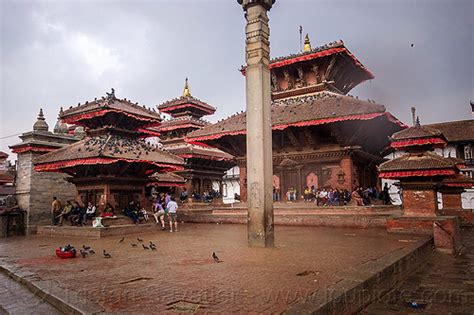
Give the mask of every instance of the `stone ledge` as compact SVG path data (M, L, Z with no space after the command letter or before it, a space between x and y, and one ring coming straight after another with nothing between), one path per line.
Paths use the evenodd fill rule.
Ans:
M143 223L138 225L132 224L120 225L101 228L87 227L65 226L38 226L37 231L37 235L58 236L75 236L82 237L99 239L103 237L122 235L135 233L140 232L145 232L152 231L159 228L155 223Z
M42 280L34 274L30 272L22 270L15 266L4 261L2 261L0 265L0 272L2 272L8 276L13 280L23 285L34 294L43 299L60 311L66 314L100 314L104 313L104 309L99 305L93 302L89 301L84 297L74 291L60 287L56 282Z
M323 291L318 291L309 296L305 301L296 304L289 308L284 314L352 314L357 312L374 300L381 297L418 267L425 262L426 258L432 251L432 246L433 242L431 238L427 238L422 244L418 244L391 253L384 256L379 259L372 261L366 263L339 274L342 280L333 286L327 288Z

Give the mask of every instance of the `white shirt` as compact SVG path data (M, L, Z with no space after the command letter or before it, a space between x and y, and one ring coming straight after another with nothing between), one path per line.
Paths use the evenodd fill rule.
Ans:
M169 213L176 213L176 212L178 208L178 204L174 201L172 200L168 202L167 207Z
M86 211L87 214L90 214L95 213L96 209L96 207L92 205L93 206L88 206L87 210Z

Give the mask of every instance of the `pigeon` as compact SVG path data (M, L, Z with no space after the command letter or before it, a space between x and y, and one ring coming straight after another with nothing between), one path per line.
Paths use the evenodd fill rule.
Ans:
M156 251L158 249L154 246L152 247L151 245L150 247L152 251Z
M83 245L82 248L87 251L91 250L91 248L92 247L88 246Z
M413 43L409 46L414 47L414 44Z
M155 245L152 241L149 242L151 248L152 247L156 247L156 243Z
M138 243L139 242L143 242L143 240L139 238L137 238Z
M111 255L109 253L108 254L104 248L103 253L104 258L111 258Z
M88 253L93 254L95 254L95 251L91 249L88 251Z
M80 253L83 259L84 258L87 256L88 252L82 249L80 249Z
M212 257L216 263L218 263L222 262L215 253L214 251L212 254Z
M143 249L147 250L151 249L143 244L142 245Z
M123 236L122 239L118 242L120 243L124 242L125 238Z
M131 243L132 248L133 247L137 247L137 244Z

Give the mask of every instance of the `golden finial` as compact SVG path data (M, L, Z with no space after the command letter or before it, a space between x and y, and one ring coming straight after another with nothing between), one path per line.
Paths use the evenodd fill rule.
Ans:
M185 83L184 89L183 92L183 97L190 97L191 95L188 83L188 78L186 78Z
M312 49L310 41L309 36L310 35L306 34L304 42L304 50L302 51L306 52L310 52Z

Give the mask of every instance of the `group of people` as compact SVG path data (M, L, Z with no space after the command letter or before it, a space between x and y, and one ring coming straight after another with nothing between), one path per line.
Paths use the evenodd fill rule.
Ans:
M169 222L170 232L173 232L173 226L176 233L178 229L177 213L178 205L176 202L174 197L167 193L160 193L155 199L153 205L153 215L155 219L157 225L161 223L162 230L166 230L165 223L165 215L167 215Z
M211 203L215 198L219 198L220 196L220 192L212 189L208 191L206 191L201 195L195 190L193 191L192 196L193 200L196 201L201 201L207 203Z
M71 225L80 226L86 225L88 220L91 220L98 216L101 217L110 217L114 215L114 209L108 202L103 211L98 215L97 211L97 207L90 202L85 207L80 205L78 201L67 200L65 205L63 206L61 202L56 198L58 197L53 197L51 209L52 219L52 225L57 225L61 226L65 221L69 221Z
M358 187L351 192L347 189L329 188L318 189L313 186L306 186L301 197L305 202L315 202L317 206L335 206L354 205L361 206L373 204L375 200L381 200L385 206L391 204L391 200L387 183L385 183L383 190L379 192L376 187L368 187L364 189L362 186ZM298 194L295 187L289 187L286 193L286 201L298 201ZM281 200L281 196L278 188L273 187L273 201L277 202Z

